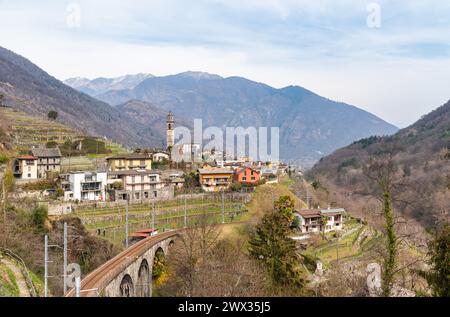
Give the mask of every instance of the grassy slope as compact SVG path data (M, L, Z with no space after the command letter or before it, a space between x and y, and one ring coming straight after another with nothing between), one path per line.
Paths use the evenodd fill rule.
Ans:
M18 297L19 295L19 289L16 282L16 279L13 272L4 264L0 261L0 297Z

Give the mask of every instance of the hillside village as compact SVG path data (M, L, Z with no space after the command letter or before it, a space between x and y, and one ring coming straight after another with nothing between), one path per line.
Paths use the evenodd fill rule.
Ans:
M177 163L171 161L170 153L173 145L173 114L169 112L167 124L167 147L163 149L138 149L133 152L125 151L111 156L95 157L93 166L78 170L80 160L88 160L87 156L72 156L65 150L63 154L58 143L52 142L30 145L28 151L24 149L20 152L27 153L13 157L11 165L16 182L22 190L20 196L37 195L44 201L49 201L49 212L58 214L64 208L64 213L70 212L72 205L93 202L103 203L114 202L119 203L127 201L131 203L141 203L156 200L166 200L173 199L176 192L186 190L185 182L188 177L196 180L189 184L189 190L199 192L209 192L252 191L256 186L267 183L277 183L280 176L295 173L301 176L301 171L281 162L256 162L247 157L217 160L211 158L211 152L203 152L201 157L208 157L208 162L191 164ZM190 144L178 145L180 152L192 150L192 154L196 149ZM96 140L96 148L100 143L102 150L105 146L104 140ZM83 142L79 142L75 149L79 151L83 150Z

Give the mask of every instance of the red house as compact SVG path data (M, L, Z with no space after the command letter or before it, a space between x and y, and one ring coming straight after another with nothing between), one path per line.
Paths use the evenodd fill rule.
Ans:
M244 167L237 170L234 177L236 182L241 183L253 184L259 182L260 180L260 175L258 171L249 167Z

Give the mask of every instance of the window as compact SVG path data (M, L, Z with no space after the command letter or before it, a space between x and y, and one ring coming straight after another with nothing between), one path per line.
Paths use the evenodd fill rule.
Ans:
M252 179L253 181L257 179L255 177L251 177L251 181Z
M140 198L140 194L141 193L137 192L135 194L135 199L139 200Z
M247 180L247 177L243 177L242 180L245 181Z
M31 178L31 173L28 173L27 177L30 178Z
M147 199L149 198L149 193L148 192L144 192L144 196L146 200Z

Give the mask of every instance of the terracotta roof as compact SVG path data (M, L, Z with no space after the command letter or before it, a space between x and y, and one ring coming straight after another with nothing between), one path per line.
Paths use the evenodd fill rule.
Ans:
M134 237L145 238L149 236L148 234L142 233L133 233L128 236L130 237Z
M250 170L254 171L259 174L260 172L260 171L254 168L246 166L246 167L239 168L236 172L238 174L246 170L246 169L250 169Z
M155 228L151 228L149 229L145 229L134 232L137 233L151 233L159 230Z
M30 155L25 155L17 157L17 159L26 160L37 160L37 157Z

